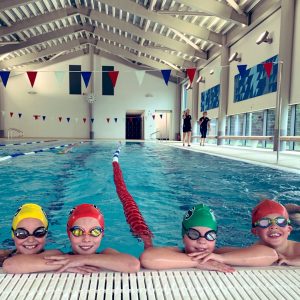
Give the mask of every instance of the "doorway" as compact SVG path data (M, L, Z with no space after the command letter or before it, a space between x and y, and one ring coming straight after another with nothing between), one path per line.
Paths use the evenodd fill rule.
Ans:
M126 113L126 139L135 139L139 140L145 138L143 137L144 127L144 114L142 113L132 113L128 112L130 113Z
M170 140L172 128L171 129L172 123L172 111L168 110L156 110L155 113L155 118L156 134L156 138L160 140Z

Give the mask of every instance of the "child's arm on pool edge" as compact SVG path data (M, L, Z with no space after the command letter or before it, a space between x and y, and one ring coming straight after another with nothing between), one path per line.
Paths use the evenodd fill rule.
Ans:
M215 253L195 253L187 254L195 260L198 261L206 262L210 260L214 260L223 263L235 266L269 266L278 260L278 255L275 249L262 245L253 245L246 248L239 248L235 250L231 250L228 252L219 254Z

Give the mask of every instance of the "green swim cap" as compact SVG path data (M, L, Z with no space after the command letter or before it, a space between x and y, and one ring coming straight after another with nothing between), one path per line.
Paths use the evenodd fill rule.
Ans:
M185 233L185 229L188 229L193 227L200 226L211 228L213 230L217 231L217 224L216 219L212 210L207 206L203 204L199 204L197 205L191 209L184 215L182 223L182 235L183 237Z

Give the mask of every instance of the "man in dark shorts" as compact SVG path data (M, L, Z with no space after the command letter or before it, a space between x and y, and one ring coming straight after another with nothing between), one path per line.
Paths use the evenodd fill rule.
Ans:
M207 111L203 112L203 116L199 119L200 130L201 136L200 145L204 146L205 141L208 129L210 129L210 120L207 116Z

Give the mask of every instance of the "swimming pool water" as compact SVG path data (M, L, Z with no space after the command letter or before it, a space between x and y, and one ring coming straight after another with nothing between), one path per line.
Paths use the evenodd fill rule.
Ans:
M119 161L127 188L137 203L147 223L155 236L154 244L158 246L182 246L181 237L181 222L184 212L189 208L199 203L204 203L210 206L215 212L219 225L218 245L244 246L252 243L256 240L251 234L251 210L261 198L273 198L277 196L284 203L300 203L293 195L300 190L300 176L295 174L208 155L174 148L162 144L148 143L126 143L121 150ZM111 247L137 256L143 251L143 243L132 236L126 223L121 203L116 193L113 179L112 156L117 147L116 143L90 142L75 147L67 155L59 155L54 151L45 152L30 156L22 156L0 163L0 215L1 221L0 248L13 247L10 231L12 217L19 206L27 202L33 202L42 205L47 213L50 223L47 249L56 248L66 251L70 249L65 227L70 209L79 203L93 203L100 207L105 217L106 229L101 248ZM292 238L300 241L298 227L293 231ZM22 146L22 151L26 153L26 146ZM30 144L30 152L35 147ZM61 144L58 140L57 145Z

